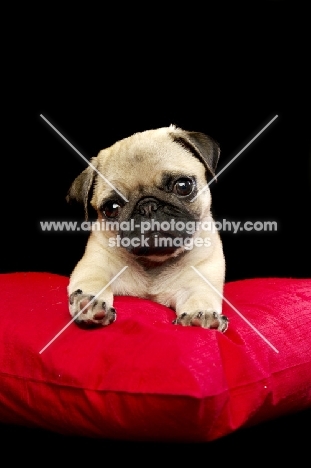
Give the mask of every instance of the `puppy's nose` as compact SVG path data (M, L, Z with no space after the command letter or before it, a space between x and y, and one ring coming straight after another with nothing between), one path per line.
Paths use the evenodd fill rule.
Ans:
M146 217L151 217L156 210L158 209L158 205L156 201L153 199L145 199L139 204L138 209L140 214Z

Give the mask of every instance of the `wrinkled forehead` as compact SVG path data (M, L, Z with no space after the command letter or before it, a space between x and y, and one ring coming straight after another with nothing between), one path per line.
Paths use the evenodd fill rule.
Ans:
M107 177L117 178L118 173L123 181L125 175L135 174L135 180L139 183L149 182L155 178L160 177L161 172L190 174L192 172L204 176L205 170L203 164L186 149L179 144L175 142L165 129L161 129L154 131L148 131L134 135L118 142L109 148L100 152L98 156L99 162L98 169Z

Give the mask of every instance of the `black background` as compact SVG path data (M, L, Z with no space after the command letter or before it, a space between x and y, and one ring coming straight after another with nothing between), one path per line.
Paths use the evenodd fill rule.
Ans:
M225 166L274 116L279 116L236 160L211 187L214 219L262 221L273 220L278 222L278 232L223 233L222 237L227 264L227 281L263 276L309 277L311 273L310 241L311 161L310 74L308 64L310 53L305 12L299 4L295 8L287 2L255 2L252 7L239 4L224 7L192 12L181 16L163 17L157 26L143 22L136 28L125 30L119 46L114 36L105 33L97 42L99 56L88 55L92 50L92 39L87 46L79 36L56 45L57 34L42 30L44 55L38 47L29 47L22 56L23 75L11 83L6 98L9 103L4 138L9 137L8 149L2 157L3 243L1 271L46 271L68 275L83 253L87 235L75 233L45 233L40 230L39 221L83 219L83 211L67 205L65 197L70 184L87 165L76 152L56 134L40 116L44 115L87 159L97 155L98 151L135 132L175 124L185 129L208 133L220 143L221 153L218 170Z
M132 5L119 7L115 13L101 12L90 19L84 18L84 11L70 13L75 16L65 17L61 11L49 22L51 10L36 12L40 19L20 32L17 49L11 51L4 75L9 79L2 89L2 110L1 207L1 272L28 271L44 271L68 275L83 253L88 235L80 233L44 233L40 231L39 221L82 219L83 210L66 204L65 196L72 181L87 165L42 119L41 113L88 159L116 141L138 131L175 124L185 129L208 133L220 143L221 153L218 169L223 167L277 114L277 120L211 185L214 219L278 221L278 232L222 234L227 266L227 281L255 277L311 277L311 257L310 253L311 177L310 57L308 11L302 2L250 2L210 2L201 9L193 5L169 7L150 5L137 13ZM214 453L223 458L222 448L229 448L229 460L235 447L243 455L246 442L258 454L264 446L274 448L278 456L291 447L295 457L301 452L304 432L296 416L251 430L216 442ZM93 443L88 448L98 450L101 445ZM4 430L9 439L14 433Z

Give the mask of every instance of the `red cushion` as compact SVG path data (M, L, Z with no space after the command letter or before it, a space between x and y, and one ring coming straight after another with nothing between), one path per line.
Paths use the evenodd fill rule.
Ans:
M225 284L225 297L236 309L225 302L223 311L230 319L229 330L224 334L214 330L173 325L174 311L150 301L132 297L117 297L114 302L118 312L117 321L105 328L84 330L71 323L56 339L55 337L70 321L67 305L67 277L46 273L31 273L0 274L0 287L2 308L0 318L0 422L39 427L65 434L128 440L175 441L210 441L230 433L239 428L282 415L311 407L311 279L268 278L237 281Z

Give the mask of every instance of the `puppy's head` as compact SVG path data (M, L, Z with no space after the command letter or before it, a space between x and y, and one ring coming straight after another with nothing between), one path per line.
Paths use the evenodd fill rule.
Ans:
M182 241L189 238L189 223L195 224L210 214L211 198L207 182L214 177L220 152L217 143L205 134L186 131L172 126L137 133L116 143L112 146L99 152L98 156L91 159L90 166L75 179L68 193L67 200L74 198L84 204L86 215L88 200L97 212L99 221L109 226L123 238L125 248L135 255L150 257L172 256L183 250ZM198 192L204 188L206 189L197 197ZM139 237L143 242L138 242Z

